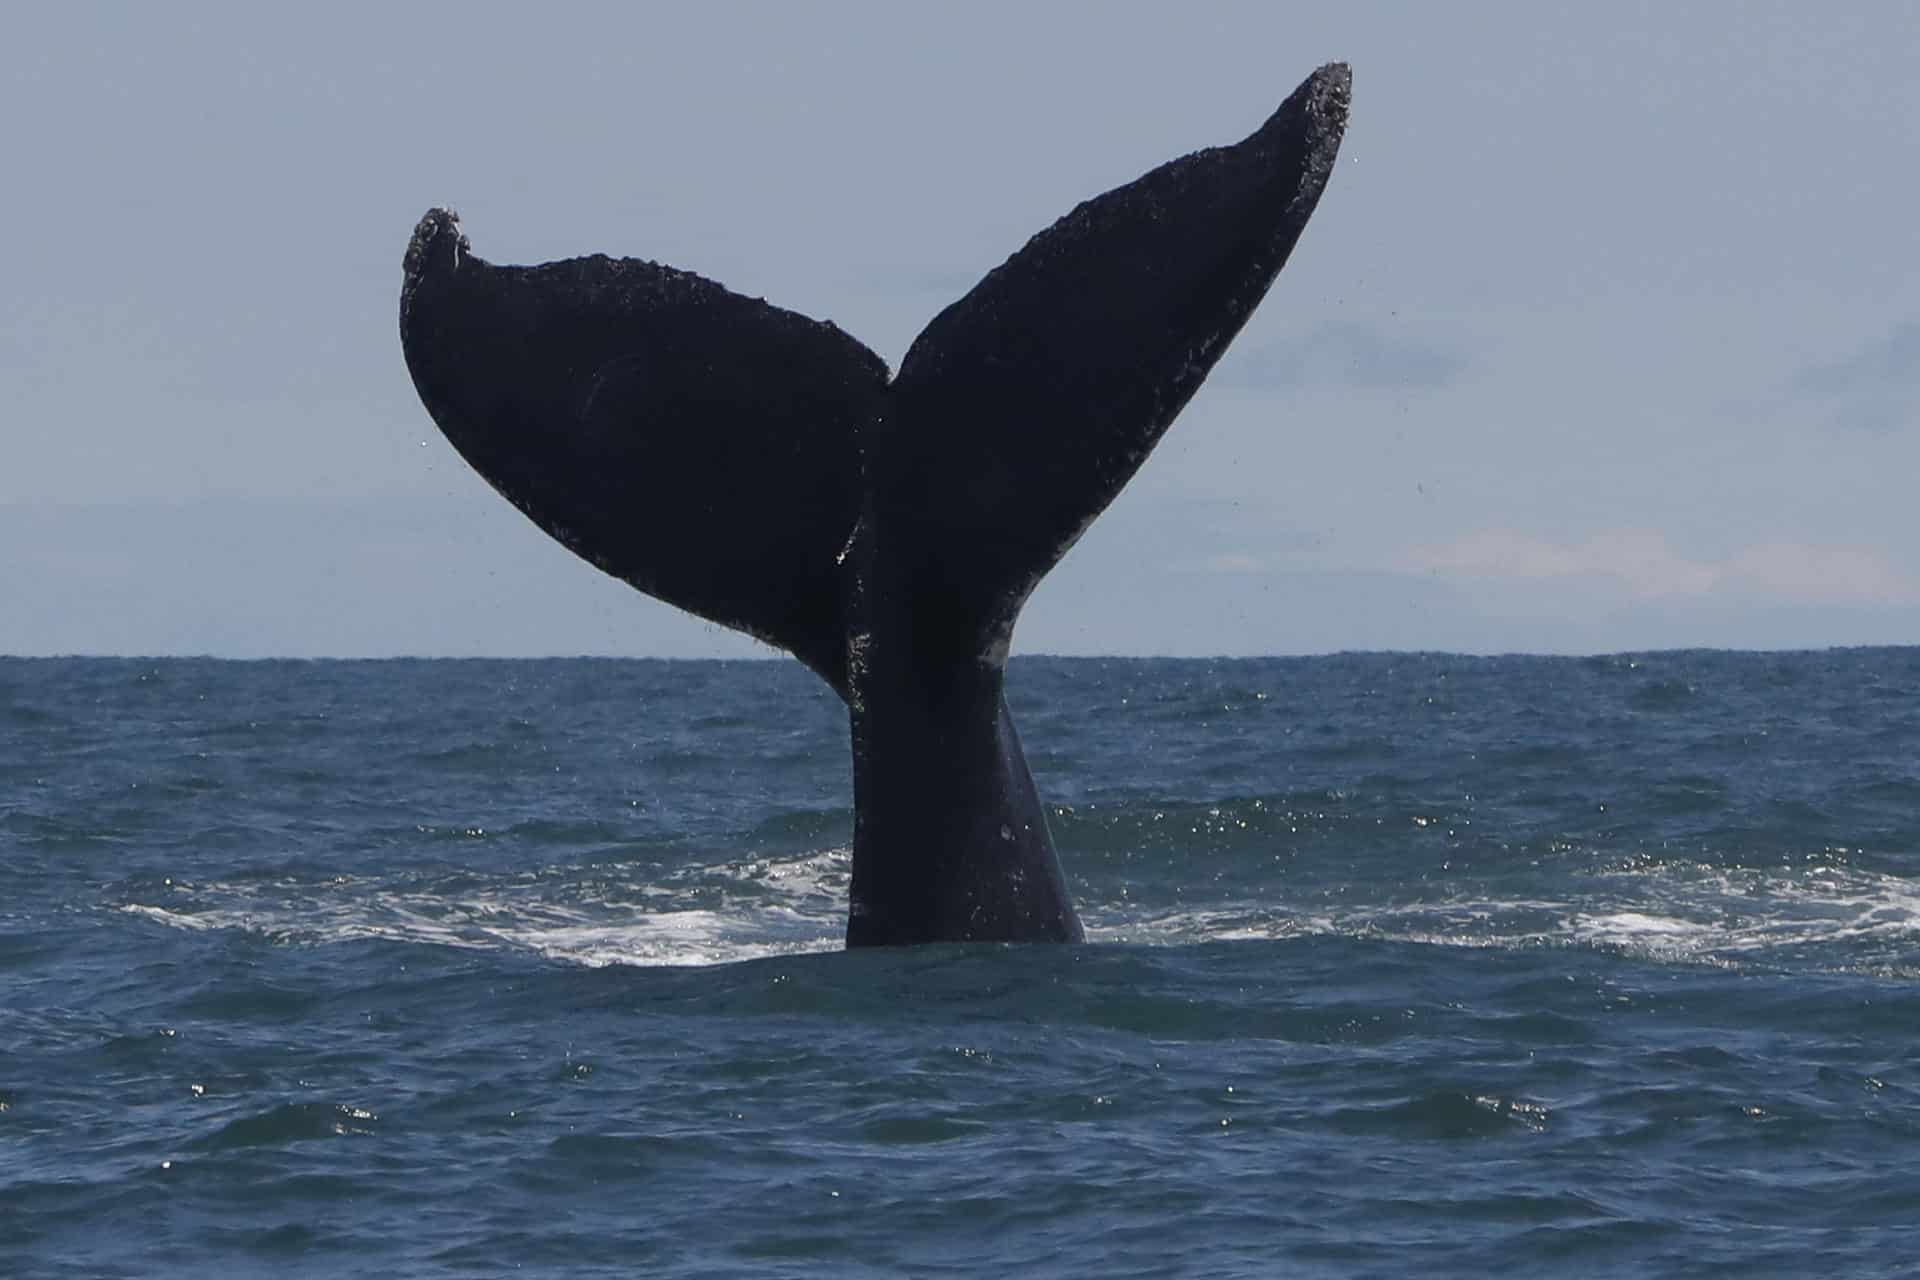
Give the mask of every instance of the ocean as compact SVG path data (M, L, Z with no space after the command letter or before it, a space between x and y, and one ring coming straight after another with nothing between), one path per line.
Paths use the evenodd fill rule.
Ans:
M845 712L822 685L792 662L0 659L0 1274L8 1277L291 1276L1649 1276L1920 1275L1920 648L1788 653L1665 652L1578 659L1387 654L1231 661L1015 658L1008 691L1090 942L842 952L851 817Z

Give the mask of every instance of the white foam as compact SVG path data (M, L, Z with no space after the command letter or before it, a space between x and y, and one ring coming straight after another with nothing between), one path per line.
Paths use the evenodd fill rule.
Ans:
M1597 878L1592 896L1553 898L1459 896L1417 903L1349 905L1333 911L1209 904L1150 914L1088 910L1088 937L1103 941L1170 945L1328 935L1468 948L1581 947L1617 951L1665 960L1721 965L1763 959L1771 953L1854 944L1850 965L1909 954L1920 945L1920 882L1843 867L1822 867L1799 873L1771 873L1682 864L1611 873Z
M603 866L514 876L482 887L442 893L419 886L347 880L172 885L169 903L125 903L119 910L171 927L201 931L235 929L294 944L315 945L372 939L464 948L521 950L582 965L710 965L768 956L837 949L843 944L848 850L714 867L691 865L652 885L638 879L613 898L592 888L620 878L618 868Z
M844 847L794 855L682 867L662 877L654 864L549 868L484 879L464 874L444 889L401 875L385 881L348 878L170 885L163 899L125 903L120 910L169 927L194 930L236 929L306 946L370 938L451 947L521 950L582 965L709 965L776 955L836 950L843 944L851 856ZM1920 882L1837 865L1773 872L1678 863L1607 871L1589 878L1576 896L1545 898L1459 895L1426 901L1301 907L1283 903L1191 902L1144 910L1136 901L1088 902L1082 907L1089 938L1100 942L1166 945L1338 936L1460 947L1573 946L1708 964L1740 963L1790 951L1850 944L1851 962L1910 967L1920 942Z

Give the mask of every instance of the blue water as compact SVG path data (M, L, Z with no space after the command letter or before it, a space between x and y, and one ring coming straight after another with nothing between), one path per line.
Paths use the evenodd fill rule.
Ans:
M1381 655L1236 662L1016 659L1010 693L1091 938L1088 946L840 952L851 816L843 711L792 663L0 660L0 1276L127 1276L1460 1275L1920 1275L1920 649L1796 654L1671 653L1587 659Z

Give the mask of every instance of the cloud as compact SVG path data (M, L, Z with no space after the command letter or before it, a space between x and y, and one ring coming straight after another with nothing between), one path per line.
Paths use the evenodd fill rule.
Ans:
M1261 558L1244 552L1230 552L1207 557L1199 566L1200 572L1218 574L1253 574L1265 572L1268 566Z
M1809 546L1796 543L1776 542L1749 547L1726 563L1730 579L1765 595L1784 600L1824 603L1914 603L1920 596L1915 583L1875 553L1863 548Z
M1322 327L1296 340L1269 344L1228 360L1221 368L1222 378L1228 382L1266 387L1335 386L1375 389L1432 389L1452 384L1470 367L1467 358L1450 348L1389 332L1376 325L1359 322L1342 322Z
M1610 579L1640 599L1732 597L1801 604L1908 604L1920 602L1920 584L1871 549L1777 541L1755 544L1720 559L1691 558L1676 552L1659 532L1640 530L1610 531L1568 545L1512 531L1490 530L1473 533L1448 543L1415 547L1409 555L1413 566L1428 572L1470 578L1530 581L1591 578Z
M1920 321L1906 321L1894 326L1888 333L1840 360L1808 365L1792 377L1789 388L1804 397L1827 403L1833 425L1848 429L1880 433L1904 428L1920 416Z

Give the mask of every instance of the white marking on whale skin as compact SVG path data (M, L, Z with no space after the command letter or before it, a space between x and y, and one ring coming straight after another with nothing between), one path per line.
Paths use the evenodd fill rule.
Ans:
M848 702L850 710L856 713L865 711L865 701L863 693L865 678L869 670L869 650L872 638L871 630L852 631L847 638L847 668Z
M852 526L840 550L835 557L835 566L843 566L853 550L856 541L862 529L863 520L856 520Z

